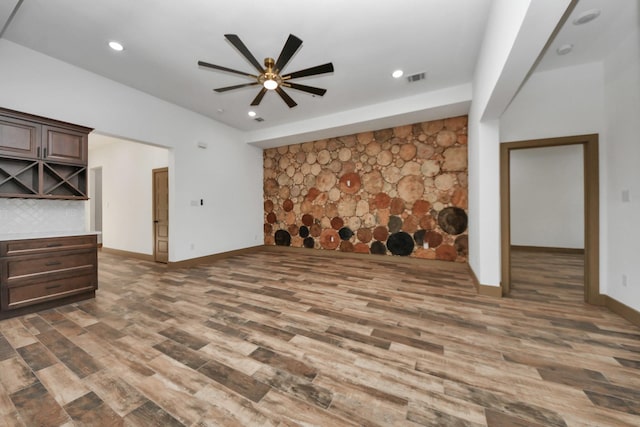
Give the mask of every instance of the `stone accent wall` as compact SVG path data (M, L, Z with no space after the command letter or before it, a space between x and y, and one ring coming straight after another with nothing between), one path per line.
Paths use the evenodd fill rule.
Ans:
M463 262L467 260L467 115L452 118L269 149L264 151L264 232L266 245L279 245L349 252L395 255Z

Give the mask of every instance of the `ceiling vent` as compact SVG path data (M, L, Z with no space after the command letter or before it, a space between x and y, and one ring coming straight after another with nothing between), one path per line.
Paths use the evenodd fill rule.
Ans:
M253 119L257 122L262 122L265 120L261 117L256 117Z
M426 73L424 72L420 73L414 74L406 77L409 83L417 82L426 79Z

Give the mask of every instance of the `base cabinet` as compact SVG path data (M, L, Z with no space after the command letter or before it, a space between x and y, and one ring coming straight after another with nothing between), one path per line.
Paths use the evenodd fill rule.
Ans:
M97 236L93 235L0 241L0 319L24 314L94 297L98 286L97 269Z

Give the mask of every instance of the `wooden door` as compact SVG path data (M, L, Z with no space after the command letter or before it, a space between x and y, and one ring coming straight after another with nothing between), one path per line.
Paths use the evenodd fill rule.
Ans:
M154 233L154 257L156 262L168 263L169 234L168 233L169 223L168 200L169 202L168 185L168 168L153 169L153 191Z

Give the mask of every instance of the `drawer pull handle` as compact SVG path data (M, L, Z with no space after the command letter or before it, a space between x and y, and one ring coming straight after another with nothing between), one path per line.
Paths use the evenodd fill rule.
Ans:
M63 244L61 243L50 243L45 246L49 248L63 246Z
M45 289L49 290L59 288L62 286L59 284L58 285L54 285L46 286Z
M45 263L45 266L56 266L61 264L61 262L59 261L53 261Z

